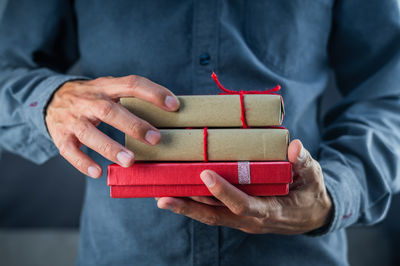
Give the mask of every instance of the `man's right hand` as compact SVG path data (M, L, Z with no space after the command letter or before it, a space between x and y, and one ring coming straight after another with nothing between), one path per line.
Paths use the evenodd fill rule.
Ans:
M179 109L179 102L173 93L164 87L142 77L131 75L119 78L105 77L89 81L75 81L67 82L56 91L46 110L46 122L49 133L62 156L81 172L94 178L100 177L102 173L101 167L87 155L80 150L82 144L97 152L106 158L124 167L132 165L134 161L134 154L96 128L100 122L105 122L128 135L150 145L156 145L160 140L161 136L158 130L147 122L135 116L119 104L119 98L124 97L135 97L151 103L167 111L175 111Z

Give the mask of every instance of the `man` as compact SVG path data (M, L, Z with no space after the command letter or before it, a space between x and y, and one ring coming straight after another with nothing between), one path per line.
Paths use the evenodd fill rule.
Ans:
M0 27L1 146L39 163L59 153L79 170L95 179L88 179L82 219L78 265L347 265L345 228L354 224L372 224L383 218L389 206L391 194L399 188L400 128L400 50L400 9L397 1L318 0L300 1L73 1L7 1ZM204 171L200 177L219 201L207 197L187 198L136 199L110 199L103 169L112 161L124 166L134 164L134 154L121 145L124 132L151 145L156 145L160 138L158 129L129 113L117 103L120 97L131 96L141 98L169 111L178 111L179 104L174 95L183 94L216 94L218 90L209 76L215 69L226 86L236 89L265 89L280 83L287 111L284 124L296 140L289 145L289 160L293 163L295 181L287 197L251 197L235 189L214 172ZM330 83L332 70L344 99L327 114L322 129L318 125L320 96ZM66 75L65 71L80 58L83 76ZM91 149L85 154L79 149L82 144Z

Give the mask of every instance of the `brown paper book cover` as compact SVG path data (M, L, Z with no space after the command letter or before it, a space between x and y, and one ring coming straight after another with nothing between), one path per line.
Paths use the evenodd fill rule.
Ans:
M289 141L289 134L287 129L256 129L207 129L206 148L208 162L209 161L271 161L286 160L287 156L287 149ZM161 129L161 140L159 144L152 146L141 142L126 135L126 147L134 152L136 161L204 161L204 133L203 129Z
M171 112L165 111L145 101L135 98L121 98L121 104L137 116L160 128L175 128L198 127L242 127L240 97L237 95L198 95L196 96L178 96L180 103L180 109L176 112ZM284 114L284 107L281 96L277 95L249 95L244 96L245 115L248 127L260 127L281 125Z

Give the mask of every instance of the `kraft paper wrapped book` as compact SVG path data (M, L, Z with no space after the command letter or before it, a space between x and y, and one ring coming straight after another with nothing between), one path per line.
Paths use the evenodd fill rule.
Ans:
M161 140L159 144L152 146L141 142L126 135L126 147L134 152L136 161L240 161L277 161L286 160L287 156L287 148L289 141L289 135L288 130L275 128L271 129L256 129L210 129L206 130L206 137L203 129L168 129L160 130L161 134Z
M209 169L218 173L230 183L250 195L259 196L284 195L288 193L288 185L292 182L291 165L289 162L216 162L210 163L180 162L178 163L136 163L130 167L126 168L113 164L108 167L108 176L107 183L110 187L111 197L116 198L149 197L176 196L210 196L211 194L200 178L200 173L204 170Z
M165 128L207 127L242 127L240 97L237 95L199 95L197 96L178 96L180 103L180 109L176 112L171 112L165 111L151 104L136 98L121 98L121 104L137 116L147 121L156 127ZM277 95L250 95L244 95L245 118L249 127L260 127L281 125L284 114L284 107L281 96Z

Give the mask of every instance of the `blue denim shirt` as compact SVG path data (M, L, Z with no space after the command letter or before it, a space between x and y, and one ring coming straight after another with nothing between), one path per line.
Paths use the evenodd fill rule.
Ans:
M397 0L291 0L246 1L210 0L194 1L120 0L116 1L14 0L7 2L0 20L0 146L40 164L58 153L46 129L43 110L54 91L67 80L104 76L141 75L165 86L177 94L216 94L218 90L209 75L215 70L223 84L232 89L262 89L281 84L286 106L285 126L289 129L293 138L299 138L321 164L326 184L334 204L334 215L329 227L317 236L252 235L228 228L208 226L170 212L157 209L155 199L110 199L105 175L99 180L88 179L81 225L81 236L78 265L347 265L345 228L354 224L373 224L384 218L393 192L398 191L400 183L400 6ZM328 112L323 124L319 124L319 107L321 95L332 82L333 76L344 99ZM67 75L66 70L79 59L82 64L82 77ZM100 129L122 143L122 133L102 124ZM109 162L93 152L87 152L105 167Z

